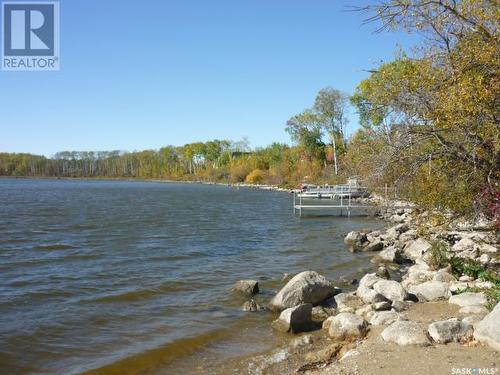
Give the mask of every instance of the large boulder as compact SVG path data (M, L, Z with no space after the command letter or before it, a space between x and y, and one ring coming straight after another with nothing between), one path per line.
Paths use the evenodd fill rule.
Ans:
M451 293L449 289L449 285L446 283L438 281L428 281L421 284L413 286L409 289L411 293L416 295L421 301L436 301L442 299L448 299L451 297Z
M435 322L429 325L428 331L430 336L435 342L444 344L450 342L458 342L462 340L466 340L472 337L474 329L472 325L465 322L460 321L455 318L447 320Z
M256 280L239 280L234 284L233 289L235 291L241 293L245 295L253 295L258 293L259 292L259 288L258 283Z
M380 280L373 285L373 289L380 294L381 294L386 298L391 301L402 301L406 299L408 295L406 291L401 284L396 281L390 280Z
M323 276L314 271L305 271L298 274L291 279L278 293L270 302L270 307L275 310L281 310L299 305L303 303L309 303L316 305L339 292L339 290L332 285L333 284Z
M296 333L305 331L310 330L313 325L311 316L312 312L312 304L306 303L285 310L281 312L279 318L272 323L272 327L277 330L284 332L289 332Z
M500 351L500 303L497 303L494 309L480 322L475 326L474 336L478 341L483 342L487 344L495 350Z
M381 335L384 341L391 342L404 346L409 345L413 345L426 346L430 344L430 341L427 335L427 330L425 326L416 322L399 320L393 323L382 332Z
M418 238L418 239L412 242L404 249L404 253L409 259L414 260L421 257L421 256L429 250L432 246L429 242L424 239L420 238Z
M486 296L482 293L465 292L460 294L451 296L449 299L449 303L458 305L462 307L468 306L485 305L488 303Z
M328 326L328 330L330 337L339 340L343 340L355 338L361 338L365 336L367 332L368 325L366 321L357 315L350 313L341 313L333 317L329 318L330 321Z

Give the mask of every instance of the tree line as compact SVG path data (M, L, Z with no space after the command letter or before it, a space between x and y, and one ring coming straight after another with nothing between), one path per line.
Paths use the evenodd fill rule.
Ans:
M370 70L369 76L358 84L352 96L330 87L320 90L310 107L292 116L284 125L293 142L292 146L276 143L266 147L251 150L245 141L214 140L139 152L61 152L50 158L26 154L0 154L0 175L16 176L94 177L159 178L182 180L264 183L293 187L302 182L321 183L343 182L350 175L359 175L369 187L388 185L397 187L401 195L423 205L450 209L458 213L483 213L500 221L500 125L498 109L500 105L500 47L499 32L500 8L496 0L383 0L374 5L352 9L366 14L366 23L377 25L377 32L401 30L422 35L422 44L410 55L398 51L393 61L383 63ZM360 116L360 127L350 138L346 134L348 107L354 107Z

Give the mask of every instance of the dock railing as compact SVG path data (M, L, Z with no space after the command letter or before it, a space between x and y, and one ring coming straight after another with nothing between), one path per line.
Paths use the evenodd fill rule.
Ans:
M302 216L304 210L330 210L339 212L341 217L345 212L349 218L353 210L362 210L366 212L373 208L373 205L362 204L356 200L353 199L353 194L349 192L340 193L336 192L330 199L320 199L312 197L303 197L302 192L295 191L293 195L293 211L294 215Z
M400 194L398 188L385 186L380 188L374 188L370 189L370 193L377 193L380 199L379 203L373 204L359 198L366 196L368 189L358 185L338 185L336 186L330 186L316 187L304 190L295 190L293 194L293 211L294 215L302 216L304 211L322 211L338 213L342 216L346 213L348 218L354 212L360 213L364 215L369 215L374 213L378 210L397 209L412 209L416 206L409 202L399 201Z

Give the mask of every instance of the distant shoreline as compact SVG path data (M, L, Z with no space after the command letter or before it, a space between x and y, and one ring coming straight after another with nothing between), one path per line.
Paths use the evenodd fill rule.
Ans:
M241 183L219 182L214 182L195 180L197 181L185 180L155 179L136 178L116 177L61 177L29 176L0 176L0 179L41 180L67 180L90 181L117 181L140 182L147 182L176 184L190 184L213 185L223 186L237 188L245 188L270 191L292 193L293 189L282 188L276 185L260 185Z

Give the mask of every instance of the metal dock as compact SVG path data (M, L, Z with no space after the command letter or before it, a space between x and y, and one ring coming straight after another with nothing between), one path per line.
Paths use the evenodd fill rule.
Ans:
M293 209L294 215L302 216L303 211L313 210L314 211L331 211L337 213L341 216L345 214L349 217L354 212L361 212L366 215L375 207L361 203L355 198L360 198L369 195L368 189L359 184L357 178L354 177L349 179L347 184L339 185L325 185L321 186L307 185L299 190L294 191L293 204Z
M346 193L333 196L329 199L324 199L312 197L308 197L298 192L294 192L293 203L293 209L294 215L303 216L303 211L310 210L328 210L340 213L340 217L344 215L344 213L349 217L353 211L357 212L362 211L364 215L368 215L370 210L375 208L374 206L361 204L353 198L352 194Z

